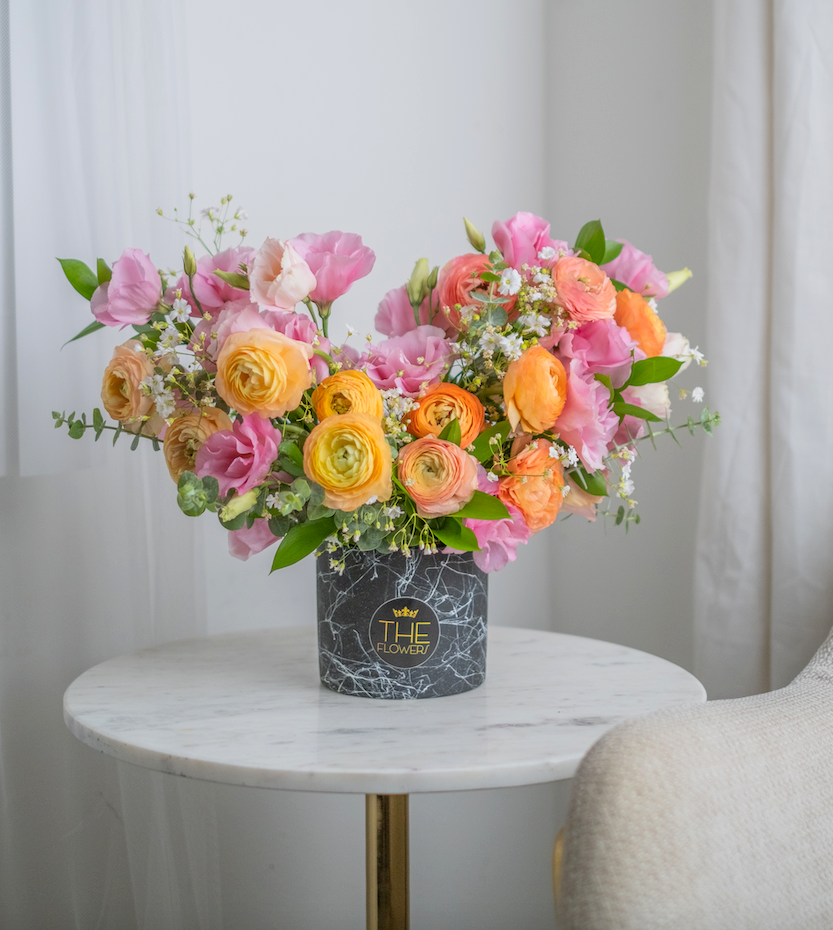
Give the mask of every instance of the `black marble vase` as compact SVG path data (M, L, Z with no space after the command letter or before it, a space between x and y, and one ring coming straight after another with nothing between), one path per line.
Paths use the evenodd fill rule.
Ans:
M487 620L487 577L474 563L472 553L427 555L417 551L407 558L398 553L386 555L352 549L344 550L344 572L332 569L328 555L322 554L317 561L317 590L320 681L336 692L364 697L390 699L430 698L450 695L477 688L485 679Z

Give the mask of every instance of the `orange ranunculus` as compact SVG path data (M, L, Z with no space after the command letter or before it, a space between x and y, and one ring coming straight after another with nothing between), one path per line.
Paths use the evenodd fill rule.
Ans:
M428 519L454 513L472 498L478 487L477 460L459 446L431 435L416 440L400 449L398 460L398 477L414 502L419 516Z
M418 399L418 408L410 414L407 424L408 431L418 438L430 435L438 436L449 422L456 417L460 425L461 433L461 445L464 449L473 442L484 428L485 416L483 405L475 395L452 383L441 382L430 386Z
M197 453L209 436L221 430L232 430L233 425L227 414L217 408L205 407L198 411L178 417L168 427L163 442L163 451L170 475L176 482L184 471L193 471Z
M392 492L392 451L386 440L380 418L363 412L351 412L336 416L329 416L314 428L303 446L303 466L306 476L324 489L326 507L348 512L354 510L374 497L381 501L389 500Z
M226 338L217 360L216 388L218 393L228 405L243 414L255 413L263 417L279 417L298 406L305 390L311 386L312 374L309 362L314 352L311 346L269 329L253 329L245 332L233 333Z
M526 433L539 433L551 429L563 409L567 395L567 377L563 364L544 348L536 345L529 348L517 359L510 363L503 382L503 389L507 415L513 429L521 428Z
M577 256L565 256L557 260L552 272L552 278L558 297L558 302L567 312L572 320L582 323L611 318L614 314L616 292L612 283L605 273L594 263Z
M311 401L319 422L332 415L341 415L352 412L366 413L379 418L383 416L384 408L382 396L379 390L364 372L357 370L344 370L325 378L312 393Z
M460 314L455 308L458 303L461 307L481 304L470 295L474 290L487 294L489 285L479 277L481 272L489 270L489 260L487 256L479 253L469 253L451 259L439 272L437 296L439 301L440 312L432 323L452 332L459 330Z
M662 353L666 335L666 326L650 305L641 295L627 289L616 293L616 309L614 317L616 323L627 330L630 335L638 344L647 357L655 357Z
M145 425L144 432L149 435L155 435L163 424L160 418L155 415L154 401L151 395L142 391L141 382L154 374L154 365L141 348L141 343L132 339L114 349L113 357L104 371L101 394L102 403L109 416L123 423L126 428L135 431L139 429L144 421ZM151 423L156 419L159 423Z
M560 461L549 454L553 444L541 439L532 441L507 463L507 468L513 474L500 478L497 497L505 504L517 507L533 534L555 522L563 500L561 488L565 485Z

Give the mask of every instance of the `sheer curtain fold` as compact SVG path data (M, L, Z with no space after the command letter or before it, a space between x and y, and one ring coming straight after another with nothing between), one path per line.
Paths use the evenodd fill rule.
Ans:
M699 528L696 577L695 670L713 697L733 697L781 687L802 669L833 623L833 490L823 477L833 440L833 372L829 360L833 321L829 308L829 253L833 197L833 7L818 0L729 0L715 4L714 114L710 208L709 316L712 398L724 421L707 450Z

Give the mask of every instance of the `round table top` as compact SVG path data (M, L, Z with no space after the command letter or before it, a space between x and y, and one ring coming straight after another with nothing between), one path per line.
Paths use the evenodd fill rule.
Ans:
M691 674L666 660L623 646L570 635L496 626L489 630L487 677L480 689L449 697L411 700L383 700L341 695L327 690L318 680L316 628L304 626L227 634L167 644L103 662L81 675L64 694L64 719L73 734L88 745L124 761L158 771L228 784L310 791L392 794L508 787L570 778L587 750L610 726L650 710L706 700L704 688Z

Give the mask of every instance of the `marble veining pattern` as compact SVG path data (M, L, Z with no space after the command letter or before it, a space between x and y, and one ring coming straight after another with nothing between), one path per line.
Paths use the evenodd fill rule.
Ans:
M322 680L335 691L377 699L433 698L462 692L479 686L484 679L486 662L487 576L475 567L471 553L432 556L416 553L409 558L397 554L387 555L350 549L344 553L344 573L332 569L325 554L317 560L317 575L320 672ZM371 643L369 632L370 618L378 606L399 597L415 597L431 605L439 620L440 636L438 647L424 663L414 668L396 668L380 660Z
M319 682L315 630L312 626L235 633L173 643L107 661L82 674L66 691L63 716L74 735L94 748L140 766L209 781L270 788L353 793L407 793L515 786L571 777L585 751L614 723L650 710L705 700L704 689L692 675L665 660L625 647L568 635L500 627L489 631L489 672L482 687L449 697L415 701L373 701L331 692Z

